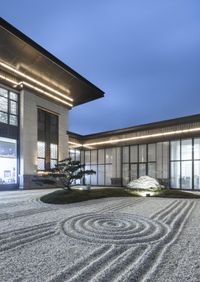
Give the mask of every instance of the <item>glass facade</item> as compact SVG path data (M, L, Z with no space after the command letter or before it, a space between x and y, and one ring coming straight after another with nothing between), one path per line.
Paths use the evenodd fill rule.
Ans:
M81 157L81 161L85 166L86 169L92 169L97 172L95 176L86 176L83 184L99 185L106 186L126 186L129 181L136 179L141 176L146 175L162 180L165 186L177 189L200 190L200 138L187 138L185 139L168 141L137 145L133 145L118 147L82 151L70 149L70 154L75 159Z
M18 94L7 89L0 87L0 123L2 123L14 126L18 126Z
M17 184L17 141L13 139L8 138L4 138L0 137L0 185L4 184Z
M58 161L58 116L48 112L41 109L38 109L38 132L37 153L37 169L40 170L48 170L54 168Z
M170 182L172 188L182 189L186 189L191 190L193 187L193 179L196 179L196 183L198 180L198 176L193 175L194 173L194 169L195 163L194 159L196 154L198 158L198 152L200 144L199 145L197 139L193 139L191 138L189 139L185 139L173 141L170 142L170 148L171 152L170 157L170 165L171 173ZM194 147L193 145L193 141L195 145ZM195 151L196 149L196 153L194 153ZM194 187L196 189L195 184Z
M17 185L18 181L17 175L18 175L18 143L19 136L18 123L18 107L19 99L18 94L11 90L4 87L0 87L0 185Z

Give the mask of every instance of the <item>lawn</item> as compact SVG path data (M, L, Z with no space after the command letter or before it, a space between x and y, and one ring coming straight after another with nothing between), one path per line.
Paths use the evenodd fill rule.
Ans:
M135 197L148 196L155 197L178 198L200 198L200 196L195 194L173 189L166 189L155 191L150 190L134 189L129 190L125 188L100 188L96 189L91 189L90 191L82 190L73 190L70 192L66 192L63 190L58 190L51 193L45 195L41 197L41 201L45 203L54 204L67 204L85 201L95 199L105 198L112 197Z

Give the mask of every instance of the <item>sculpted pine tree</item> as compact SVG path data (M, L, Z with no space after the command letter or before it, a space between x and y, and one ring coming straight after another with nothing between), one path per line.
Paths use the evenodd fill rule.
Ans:
M80 161L74 161L70 158L68 158L58 162L58 163L54 168L49 171L48 170L48 175L42 180L37 181L39 182L43 181L41 182L48 184L56 184L59 179L59 183L63 186L61 187L66 191L71 191L71 186L75 180L80 180L82 179L84 175L90 175L95 174L97 173L93 170L85 170L85 165L81 164ZM52 178L50 180L49 176L50 177ZM55 180L52 179L55 178Z

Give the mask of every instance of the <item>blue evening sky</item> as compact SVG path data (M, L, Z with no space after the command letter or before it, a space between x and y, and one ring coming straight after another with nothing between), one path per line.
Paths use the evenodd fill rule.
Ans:
M125 127L192 114L200 113L200 0L194 0L83 0L61 0L57 1L51 0L0 0L0 6L1 16L100 88L105 92L105 97L101 99L76 107L70 112L69 129L80 134L85 134Z

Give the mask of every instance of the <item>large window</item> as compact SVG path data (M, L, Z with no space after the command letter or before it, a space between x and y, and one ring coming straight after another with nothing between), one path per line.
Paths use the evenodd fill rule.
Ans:
M168 185L169 173L169 142L167 141L163 142L158 142L156 145L156 178L164 180Z
M182 140L173 141L172 140L170 150L171 148L171 187L174 188L188 189L192 189L192 177L193 179L192 172L192 163L193 165L192 158L192 139L186 139Z
M18 126L18 94L14 92L8 90L1 87L0 88L0 123L8 124L14 126Z
M129 175L129 152L130 154L129 148L130 150L129 146L124 146L126 147L122 147L122 182L123 186L126 186L128 183L130 178Z
M200 137L198 138L187 138L180 140L167 141L154 143L133 145L94 150L81 151L82 156L81 158L85 164L87 169L93 168L97 172L97 176L90 176L86 177L86 183L93 185L116 185L116 183L122 184L126 186L128 182L141 176L147 175L162 180L166 186L170 186L171 188L182 189L191 189L200 190Z
M98 185L105 185L105 164L104 166L105 162L105 150L103 149L99 149L98 152L98 166L97 171Z
M3 184L17 184L17 141L13 139L8 138L4 138L0 137L0 185Z
M180 162L171 162L171 188L180 188Z
M38 170L48 170L54 168L58 161L58 116L48 112L41 109L38 109L38 142L37 146L38 152Z
M193 175L194 179L194 189L199 190L200 188L200 138L195 138L194 141L194 177Z
M151 177L156 178L156 144L154 143L150 144L148 144L148 175Z
M38 146L37 151L38 149L38 170L45 170L45 142L38 141L37 146Z
M119 148L112 148L93 150L86 150L81 152L82 156L81 159L84 159L85 169L91 169L95 171L97 173L90 176L85 175L84 180L85 184L98 185L109 185L107 186L113 185L113 181L117 179L121 179L121 148L117 147ZM118 184L115 185L119 185L119 182Z

